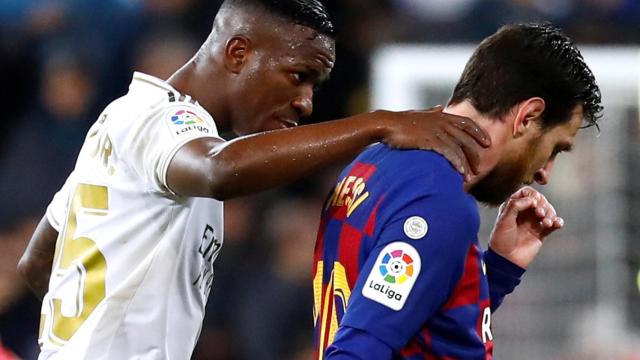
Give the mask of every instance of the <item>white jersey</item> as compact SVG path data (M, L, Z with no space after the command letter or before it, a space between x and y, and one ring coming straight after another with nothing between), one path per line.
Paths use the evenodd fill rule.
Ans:
M40 338L41 352L39 359L189 359L196 343L202 323L206 301L213 279L213 264L221 248L223 235L223 203L213 199L176 196L167 186L166 173L172 157L181 146L196 138L218 136L214 121L206 111L188 96L179 93L165 82L147 75L135 73L128 94L108 105L87 135L74 170L47 209L48 222L59 232L48 292L43 301Z

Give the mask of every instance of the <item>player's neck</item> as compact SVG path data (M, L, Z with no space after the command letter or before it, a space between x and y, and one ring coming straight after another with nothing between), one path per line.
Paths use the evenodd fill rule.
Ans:
M189 95L195 99L213 118L219 131L227 131L229 127L226 97L221 91L226 88L222 82L223 77L213 74L215 67L205 64L201 64L201 61L207 62L212 60L206 59L200 59L196 56L173 74L167 81L172 86L181 93ZM215 83L215 86L210 85Z
M479 113L468 100L461 103L447 107L444 112L456 115L468 117L477 123L487 134L491 139L492 145L488 148L483 148L478 145L479 160L480 158L478 175L474 176L469 180L465 182L465 191L470 188L483 178L495 167L502 156L509 136L508 128L503 121L493 119Z

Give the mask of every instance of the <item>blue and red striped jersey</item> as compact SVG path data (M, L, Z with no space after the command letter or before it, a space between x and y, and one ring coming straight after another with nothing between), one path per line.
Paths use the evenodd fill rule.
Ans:
M478 241L479 214L474 198L464 192L462 176L439 154L426 151L399 151L380 144L369 148L344 170L324 206L316 244L313 271L315 336L318 359L492 359L491 298L495 299L493 309L514 289L524 271L491 251L484 253ZM487 275L485 260L496 269ZM490 291L489 282L496 282L494 291Z

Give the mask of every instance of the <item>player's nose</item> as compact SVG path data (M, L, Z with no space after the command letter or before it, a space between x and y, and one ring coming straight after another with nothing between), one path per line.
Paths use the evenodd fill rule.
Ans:
M536 172L534 175L534 179L538 184L543 185L547 185L550 180L551 174L553 168L554 162L553 160L550 160L547 164L538 170Z
M313 111L313 88L311 85L302 87L300 94L295 98L293 100L291 104L297 112L300 118L304 118L310 116Z

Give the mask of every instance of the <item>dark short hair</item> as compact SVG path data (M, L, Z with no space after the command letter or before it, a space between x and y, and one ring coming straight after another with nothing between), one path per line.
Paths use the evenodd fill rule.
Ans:
M546 107L542 117L542 128L547 129L569 121L571 112L576 105L582 104L587 126L597 125L602 111L600 90L591 71L573 42L558 29L548 24L518 24L504 26L481 43L468 62L460 79L454 90L450 104L456 104L468 99L480 113L494 117L502 117L514 106L520 102L533 97L539 97L545 100Z
M302 25L313 29L320 33L335 38L335 29L331 18L325 6L319 0L226 0L222 6L251 6L261 8L271 13L282 17L296 24Z

